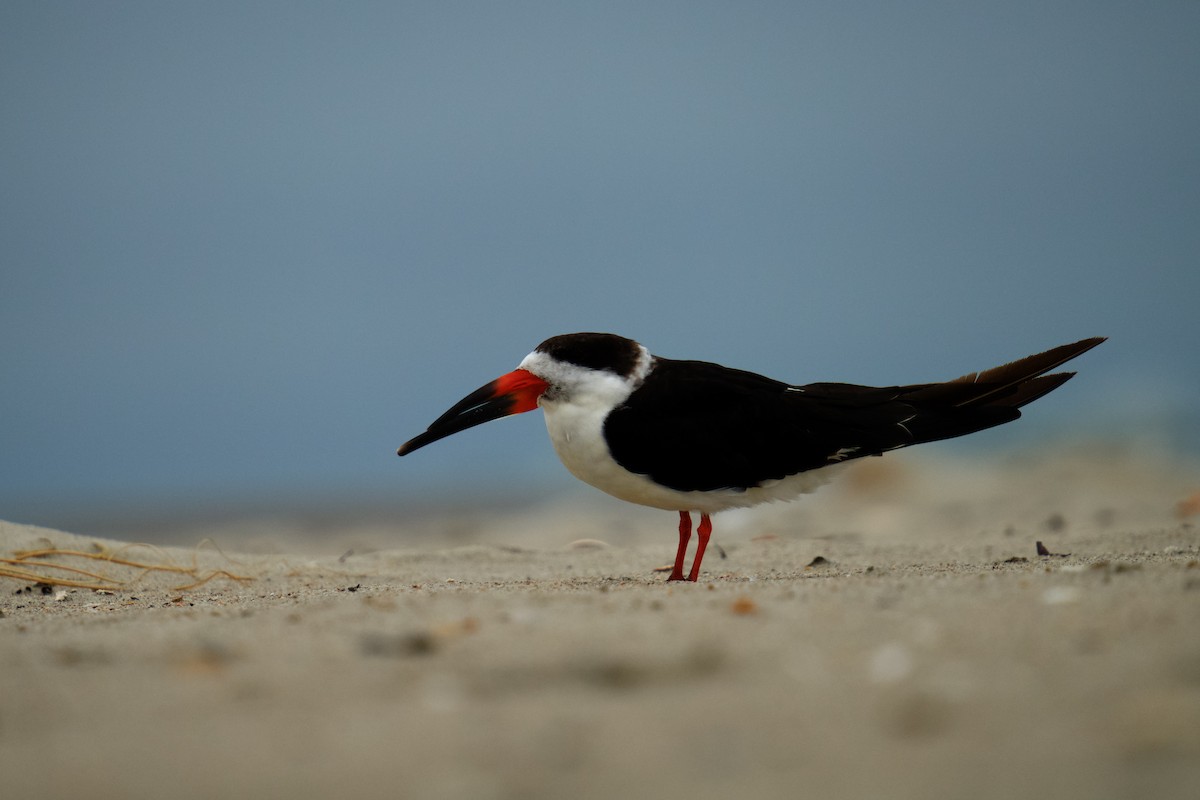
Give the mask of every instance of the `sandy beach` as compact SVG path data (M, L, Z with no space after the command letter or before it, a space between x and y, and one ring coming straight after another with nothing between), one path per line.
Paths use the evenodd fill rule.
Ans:
M187 531L186 547L149 547L0 522L0 551L8 569L109 584L102 590L0 578L0 772L7 797L391 797L472 798L583 797L1194 798L1200 785L1200 532L1196 501L1200 472L1150 450L1094 447L986 460L891 458L864 463L841 481L800 502L721 515L699 584L665 584L662 571L674 552L674 516L586 494L555 497L519 510L461 509L355 522L313 535L299 520L249 520ZM21 552L48 547L185 570L170 573L69 554L14 561ZM54 569L46 561L86 569L91 577Z

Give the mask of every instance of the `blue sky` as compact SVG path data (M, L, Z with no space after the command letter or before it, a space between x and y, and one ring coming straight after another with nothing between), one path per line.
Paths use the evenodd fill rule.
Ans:
M1113 339L1077 363L1082 376L1035 407L1022 423L979 436L979 446L1055 432L1157 433L1193 455L1200 446L1196 411L1200 388L1200 5L1190 2L914 2L310 3L8 2L0 5L0 517L44 524L154 502L347 495L404 498L458 481L566 485L536 414L479 428L400 461L393 450L465 393L508 369L544 337L574 330L608 330L636 338L661 355L714 360L797 382L836 380L881 384L947 378L1090 335Z

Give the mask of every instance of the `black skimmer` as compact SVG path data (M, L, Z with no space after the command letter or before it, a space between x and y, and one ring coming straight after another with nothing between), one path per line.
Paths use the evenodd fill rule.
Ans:
M696 581L712 528L710 515L721 510L792 498L815 489L854 460L916 444L961 436L1018 419L1020 408L1062 385L1074 372L1047 373L1104 341L1103 337L1087 339L946 382L883 387L835 383L790 384L712 363L659 358L635 341L608 333L576 333L547 338L513 370L468 395L397 451L401 457L444 437L497 418L542 408L554 448L566 468L582 481L623 500L679 513L679 543L670 581L684 580L684 560L692 529L691 512L700 513L696 554L686 580Z

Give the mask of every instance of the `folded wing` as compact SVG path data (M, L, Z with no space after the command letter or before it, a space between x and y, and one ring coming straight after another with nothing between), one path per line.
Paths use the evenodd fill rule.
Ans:
M657 359L654 380L637 389L626 403L637 406L637 413L628 413L628 405L615 409L605 421L605 433L613 458L623 467L681 492L749 488L802 472L915 444L960 436L1018 419L1022 407L1065 383L1074 373L1045 374L1105 340L1094 337L946 382L887 387L874 387L840 383L821 383L793 386L755 374L707 363Z

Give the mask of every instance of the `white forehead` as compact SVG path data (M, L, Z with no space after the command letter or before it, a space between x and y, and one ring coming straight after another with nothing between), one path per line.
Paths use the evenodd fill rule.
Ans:
M592 369L556 359L546 353L535 350L520 361L519 367L536 375L555 387L569 394L573 394L582 391L610 396L626 396L641 384L651 365L652 357L645 347L637 345L639 352L637 362L632 375L626 378L606 370Z

